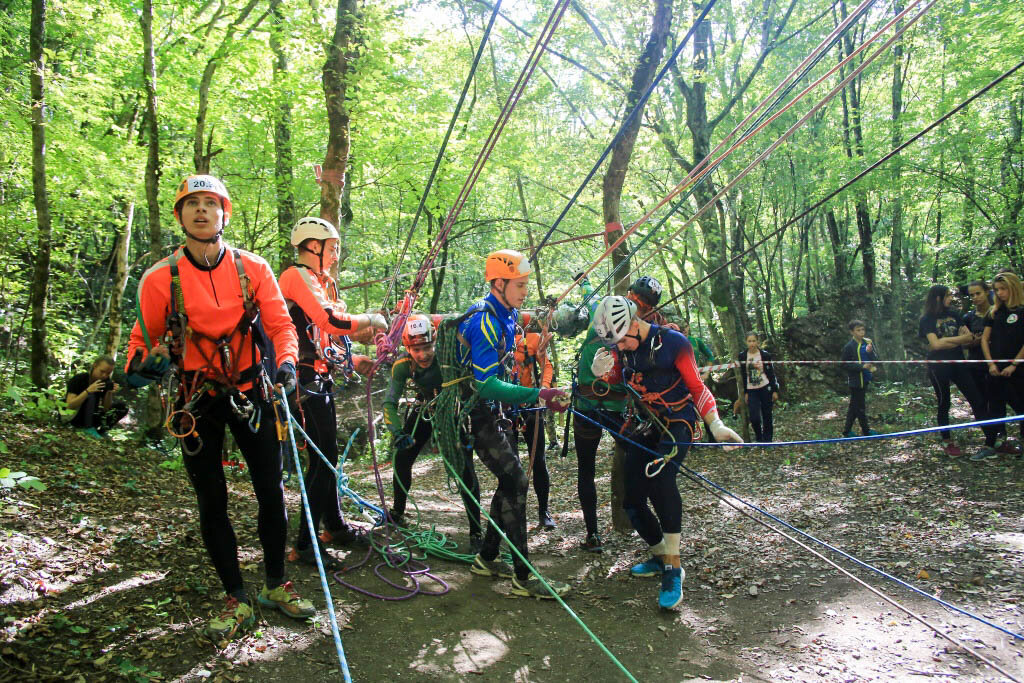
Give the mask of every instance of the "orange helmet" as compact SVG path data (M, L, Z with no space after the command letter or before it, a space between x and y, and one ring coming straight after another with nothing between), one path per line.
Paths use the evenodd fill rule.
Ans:
M201 192L209 192L221 197L224 214L224 225L227 224L232 214L232 203L226 188L221 180L211 175L190 175L183 179L178 187L174 201L173 214L180 223L180 203L189 195Z
M530 274L532 269L527 258L523 253L514 250L506 249L490 253L486 259L485 272L485 280L490 282L496 279L516 279Z
M407 347L417 345L434 343L434 328L429 317L423 314L412 314L407 320L403 330L402 339L403 345Z

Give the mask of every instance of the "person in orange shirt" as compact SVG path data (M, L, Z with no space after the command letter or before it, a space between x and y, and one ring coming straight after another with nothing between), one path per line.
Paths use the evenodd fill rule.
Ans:
M550 487L550 480L545 457L545 430L543 410L532 410L531 412L521 413L520 426L520 435L525 441L533 469L533 482L538 501L539 523L546 529L556 529L556 523L550 515L548 507ZM515 363L519 384L524 387L549 389L552 385L553 375L553 368L547 356L546 349L540 349L542 338L538 331L529 331L524 334L517 334L515 338ZM536 328L536 324L528 324L528 329Z
M362 329L387 327L382 315L376 314L349 315L345 303L339 299L337 285L328 272L338 260L339 236L332 223L320 218L307 217L299 220L292 232L290 242L298 252L298 262L281 273L279 284L298 336L299 352L298 376L299 396L306 433L334 467L339 463L337 422L332 371L348 365L362 374L368 373L374 362L366 356L352 354L347 335ZM304 479L314 527L318 531L322 520L325 530L319 537L322 542L344 544L365 541L365 536L348 524L342 515L336 477L317 454L311 451ZM297 542L288 559L316 565L308 524L300 523ZM321 548L321 556L328 569L341 569L341 564Z
M232 203L223 182L210 175L195 175L185 178L177 189L173 212L186 237L184 246L146 271L138 287L139 316L129 339L126 370L130 383L138 387L166 375L169 361L173 364L170 386L178 388L168 425L182 445L184 466L197 497L202 539L227 595L226 607L208 622L206 633L219 642L251 627L255 620L239 567L236 537L227 513L227 492L221 457L226 427L230 429L247 464L258 504L258 532L263 551L266 579L257 601L296 619L315 615L313 604L301 598L285 576L287 517L282 480L282 458L275 427L272 387L263 366L254 321L257 315L276 349L278 364L274 381L279 392L295 391L296 335L283 298L268 263L257 255L228 247L221 235L232 214Z

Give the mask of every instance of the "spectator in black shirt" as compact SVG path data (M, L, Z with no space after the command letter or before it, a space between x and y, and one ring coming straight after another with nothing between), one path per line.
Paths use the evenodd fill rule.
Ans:
M988 361L989 387L993 402L993 417L1005 417L1005 406L1008 402L1017 414L1024 414L1024 369L1019 366L1024 363L1024 287L1016 274L1004 272L994 278L993 285L996 295L994 304L987 314L981 345L985 357ZM1001 449L988 447L983 452L985 457L992 457ZM1018 449L1011 450L1012 444L1004 444L1002 452L1018 454ZM1024 438L1024 423L1020 430Z
M128 407L122 402L113 403L113 395L120 387L110 379L114 366L114 359L108 356L99 356L93 363L89 372L82 372L72 377L67 384L67 408L77 411L70 421L70 425L84 429L84 433L95 438L102 438L105 433L128 414Z
M924 308L924 313L919 322L919 336L927 346L927 359L940 361L964 360L962 346L972 341L973 336L957 312L952 309L953 295L948 286L934 284L929 291ZM961 363L928 363L927 368L928 376L937 397L937 421L940 426L949 425L950 387L954 382L971 407L976 420L986 419L988 416L984 402L966 365ZM952 441L949 430L940 431L946 455L953 457L962 456L962 450ZM985 427L986 441L991 433L996 433L996 429Z

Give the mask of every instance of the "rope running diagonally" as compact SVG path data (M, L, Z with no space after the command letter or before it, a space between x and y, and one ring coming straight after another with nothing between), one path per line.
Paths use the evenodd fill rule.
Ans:
M589 273L602 261L619 247L633 232L656 212L691 184L708 177L708 172L741 145L780 116L830 76L852 60L918 5L923 0L914 0L908 7L868 38L855 50L808 86L790 102L760 123L737 141L710 165L700 167L692 172L664 198L655 205L618 238L585 272ZM834 88L820 100L802 117L758 156L691 217L668 239L673 239L677 236L712 206L758 164L787 139L829 101L849 82L856 77L932 7L938 0L930 0L923 10L905 24L899 27L883 46L863 60ZM562 301L579 282L572 284L557 300ZM635 254L636 248L629 255Z
M769 240L780 235L786 230L862 179L931 131L962 110L1024 66L1024 60L1022 60L935 121L869 166L802 212L740 253L721 264L687 287L674 297L659 305L657 311L676 301L685 294L708 280L724 269L753 252Z
M287 428L288 440L296 466L296 470L304 513L311 537L315 542L317 535L313 521L305 486L301 463L292 426L294 421L290 413L287 398L275 394L275 418L278 422L278 437L282 436L281 430ZM344 650L337 622L333 601L323 565L318 541L311 544L325 597L333 637L341 671L345 682L350 683L352 680ZM280 423L281 418L278 412L279 407L284 416L284 425Z
M735 176L713 197L691 217L684 223L682 227L666 239L661 247L677 237L709 209L762 161L783 143L800 127L809 120L828 102L836 95L843 91L846 86L881 55L886 53L893 44L936 4L937 0L930 0L919 13L910 18L907 23L897 28L893 35L874 52L870 54L817 103L739 173ZM850 55L852 56L869 45L894 23L906 16L909 10L918 4L919 0L915 1ZM653 254L637 265L637 271L653 258ZM814 86L823 81L825 76L814 83Z
M931 624L922 617L876 588L871 586L834 562L791 536L738 508L722 496L717 496L738 511L823 560L857 583L910 616L938 635L1010 679L1019 683L1018 679L980 653L957 640ZM881 571L786 523L756 506L746 501L679 462L680 471L685 471L689 479L698 478L702 482L713 484L714 488L725 493L758 512L776 521L784 524L788 528L811 540L824 546L848 559L855 560L861 566L872 570L888 578L892 578L907 587L911 586ZM922 591L916 590L920 594L981 622L1021 639L1022 637L970 613L955 607ZM658 455L656 452L619 434L613 434L616 439L625 441L638 448L651 454ZM612 430L572 409L574 414L587 420L607 431Z
M811 51L805 59L786 76L772 92L767 96L688 173L681 186L690 183L688 192L678 200L639 242L630 250L628 254L605 278L594 290L595 294L584 300L583 305L604 288L625 265L631 262L632 257L684 206L700 186L725 160L736 149L807 94L821 79L803 91L781 110L772 115L773 111L847 33L858 19L868 11L874 0L866 0ZM870 43L865 42L830 70L826 76L834 72L852 59ZM747 126L738 142L709 163L743 127ZM886 25L883 31L897 21L897 17ZM912 5L903 11L903 16L912 9ZM880 34L876 33L869 41L874 40Z
M393 289L399 277L400 270L437 172L441 162L452 132L457 121L469 89L472 83L495 21L499 13L502 0L496 0L489 21L481 38L479 46L464 84L461 94L450 121L424 189L401 253L396 263L394 274L390 280L382 308L386 309Z
M571 197L565 207L539 242L530 255L529 260L536 263L537 255L545 245L584 190L600 168L631 122L637 117L660 82L669 70L718 0L710 0L704 8L680 43L653 80L651 84L638 100L636 104L619 128L616 134L606 147L595 164Z

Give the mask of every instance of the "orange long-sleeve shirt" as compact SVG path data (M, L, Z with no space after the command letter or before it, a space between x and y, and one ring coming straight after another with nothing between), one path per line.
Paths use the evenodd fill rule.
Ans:
M183 300L188 327L197 334L186 334L182 363L184 372L204 372L212 377L227 374L214 340L229 336L234 367L237 373L245 372L260 360L258 348L254 359L250 333L243 337L236 329L244 311L244 300L233 250L225 245L217 262L212 267L196 263L184 246L177 251L178 271ZM297 363L297 337L283 297L268 263L257 255L239 250L245 274L249 278L252 297L258 308L263 327L274 344L278 365L288 361ZM156 344L166 331L172 293L169 257L163 259L146 271L139 283L138 296L140 313L152 343ZM138 320L131 331L127 354L127 368L137 356L143 361L149 352ZM239 385L242 391L250 387L250 381Z
M535 332L531 332L524 335L515 335L515 360L518 372L520 386L535 388L533 363L526 364L528 356L536 362L540 372L541 388L550 388L553 380L553 367L547 357L546 350L538 355L538 349L542 335Z
M308 324L314 325L319 336L320 348L326 348L331 345L330 335L349 335L359 329L358 321L348 314L346 304L337 297L337 288L333 279L328 273L316 273L308 267L296 265L284 270L279 279L279 285L292 313L292 319L298 329L300 354L304 358L317 355L306 331Z

